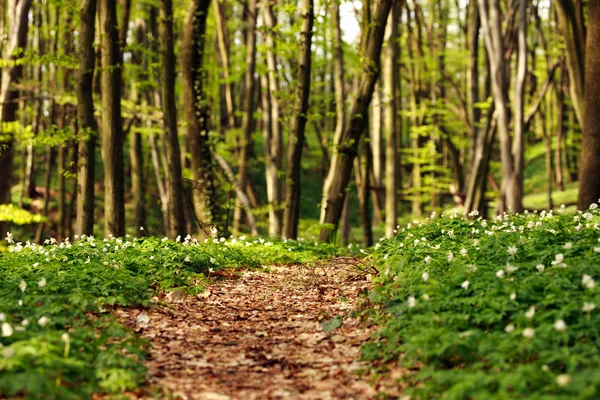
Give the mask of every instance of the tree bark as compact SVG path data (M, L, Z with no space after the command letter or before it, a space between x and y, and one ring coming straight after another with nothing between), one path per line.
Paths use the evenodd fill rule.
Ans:
M123 148L121 112L121 100L122 70L117 23L116 0L100 0L99 5L100 24L102 33L101 38L101 63L102 67L101 88L102 110L102 156L104 164L104 202L105 236L121 237L125 235L124 186Z
M256 47L256 30L257 6L257 0L249 0L248 9L249 16L247 20L246 53L246 68L244 82L245 92L242 122L242 136L240 144L240 149L238 161L238 180L240 187L244 190L249 179L248 172L250 156L254 144L252 138L252 134L254 126L255 87ZM242 224L243 208L242 199L237 198L235 203L233 227L233 233L239 233Z
M587 209L591 204L600 202L600 1L590 1L588 7L588 19L589 23L587 35L585 67L585 116L580 165L578 205L578 209L583 210Z
M80 7L79 44L79 74L77 88L77 95L78 103L77 107L79 132L78 136L77 199L75 234L80 236L84 234L93 235L94 213L95 154L96 137L98 129L94 115L93 90L93 81L95 65L95 57L94 44L97 1L93 0L83 0Z
M191 165L194 182L193 192L194 212L201 225L201 231L206 232L204 228L214 223L217 216L217 208L215 196L216 190L215 185L213 159L208 136L209 132L210 115L207 103L207 96L204 89L205 81L205 73L203 65L207 16L210 0L193 0L186 15L181 55L182 65L184 101L186 119L188 123L188 140L191 157Z
M356 99L350 115L351 119L339 142L334 144L336 151L333 156L331 165L324 186L320 221L323 226L320 235L320 239L326 241L333 240L339 221L352 169L352 165L357 153L358 144L365 127L365 118L372 96L375 83L379 75L381 62L380 57L386 24L393 0L382 0L374 14L374 17L365 36L364 56L365 60L362 69L363 73L360 82Z
M282 205L283 199L283 186L279 174L282 169L282 159L283 151L282 128L280 118L280 106L279 95L280 87L277 75L278 67L276 51L275 37L274 39L276 22L273 9L273 2L267 2L263 9L263 15L266 31L265 43L267 48L266 57L268 71L267 74L267 80L264 90L268 91L270 108L264 111L269 114L270 126L270 133L269 144L265 143L265 153L267 173L267 197L269 204L269 235L276 236L281 234L283 215Z
M583 5L581 0L557 0L555 9L557 16L559 28L565 41L567 67L570 80L570 90L571 98L577 119L583 132L585 121L584 116L585 100L584 95L585 83L584 81L586 73L585 67L586 55L586 30L583 17Z
M7 17L8 35L4 50L3 60L14 61L21 56L17 49L22 49L26 46L28 27L28 14L33 0L11 0L8 4ZM2 69L2 80L0 88L0 119L3 123L15 121L18 106L17 99L19 95L14 85L20 81L22 74L22 66L13 64ZM8 139L0 140L0 170L5 178L0 179L0 204L7 204L11 202L11 191L13 164L13 141L12 134L8 132ZM0 222L0 234L4 235L7 227L7 222ZM1 126L0 127L0 136L5 136Z
M282 234L285 238L296 240L299 220L301 184L300 178L301 174L301 162L305 139L305 131L308 114L311 74L311 49L314 20L314 5L313 0L302 0L301 13L303 19L299 51L297 78L297 85L295 96L294 114L290 131L289 139L286 176L285 204Z
M498 210L500 214L508 210L515 212L522 212L522 194L519 188L518 175L523 173L516 170L517 162L513 153L518 148L512 148L509 125L510 119L509 110L507 66L505 60L505 47L501 29L501 14L499 0L493 0L489 6L489 14L492 20L488 20L488 11L485 0L478 0L479 8L486 47L490 63L492 82L492 93L497 115L497 127L500 139L500 147L502 167L502 191ZM517 86L524 83L519 82Z
M382 68L382 74L383 90L385 109L384 129L386 144L385 152L386 156L385 161L385 233L386 237L392 237L396 228L398 215L398 191L396 175L399 173L398 162L398 156L399 150L397 146L398 141L397 136L401 133L397 131L398 107L396 103L395 89L399 84L399 75L398 66L399 46L398 41L399 37L398 26L400 15L400 3L395 3L392 7L387 24L387 45L385 58Z
M166 179L168 183L167 187L169 199L169 208L170 230L169 237L173 239L179 235L186 236L186 229L184 217L183 188L180 148L177 127L177 113L175 93L175 81L176 75L175 66L173 22L173 5L172 0L160 0L160 38L162 62L161 83L163 118L163 124L166 135L165 146L167 161Z

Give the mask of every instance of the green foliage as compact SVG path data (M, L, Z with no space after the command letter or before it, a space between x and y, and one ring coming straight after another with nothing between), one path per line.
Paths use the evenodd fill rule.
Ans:
M39 214L33 214L26 210L20 208L12 204L0 204L0 221L6 221L14 223L20 225L24 225L33 223L37 223L41 222L46 221L46 218Z
M375 321L382 326L372 342L363 347L363 356L370 360L393 360L415 371L404 378L410 385L409 393L416 398L480 399L555 398L597 399L600 392L600 314L595 308L600 302L600 294L594 280L600 277L600 211L596 208L583 213L547 213L506 216L492 221L463 219L452 216L432 219L425 223L410 224L394 238L380 243L373 259L382 273L371 296L379 306Z

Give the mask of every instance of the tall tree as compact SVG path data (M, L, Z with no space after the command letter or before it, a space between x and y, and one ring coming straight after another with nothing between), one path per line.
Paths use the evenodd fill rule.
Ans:
M263 91L268 92L269 108L262 111L269 114L270 127L269 132L269 137L265 139L265 158L267 197L269 204L269 235L276 236L281 234L283 213L281 209L281 204L283 200L282 185L279 175L282 167L282 156L283 151L282 128L280 118L280 106L279 95L280 87L277 75L278 63L276 51L275 32L276 22L272 2L266 2L262 12L266 30L265 44L267 48L266 57L268 71L266 83L263 87Z
M15 61L22 56L22 50L26 45L28 29L28 14L33 0L9 0L7 12L8 37L4 49L3 59L11 62L2 69L2 75L0 89L0 120L2 124L15 121L18 104L19 90L14 86L20 81L22 74L22 66ZM0 169L4 177L0 182L0 204L10 204L13 161L13 138L10 132L5 133L0 125ZM0 221L0 234L5 234L6 224Z
M246 38L246 59L245 57L246 68L244 80L244 91L245 95L244 99L243 108L244 113L242 119L242 137L240 143L240 149L238 161L238 183L244 191L249 181L249 175L248 168L253 146L252 134L254 126L255 89L256 85L255 75L256 65L256 36L257 0L249 0L248 7L248 20ZM234 217L233 232L239 232L243 213L243 207L242 200L237 197L234 213Z
M101 152L104 164L104 203L105 235L124 236L125 232L124 185L123 146L121 110L121 103L122 67L119 45L118 23L116 9L116 0L99 0L99 19L101 31L101 64L102 68L101 85L102 118L101 137L102 141Z
M162 61L161 80L161 86L164 129L166 133L165 147L167 162L167 176L168 186L170 229L169 237L174 238L180 235L185 236L184 203L180 148L177 127L177 111L175 93L175 81L176 75L175 66L173 22L173 5L172 0L160 0L160 37Z
M505 57L505 47L501 29L502 17L499 0L492 0L488 7L485 0L478 0L479 9L487 53L490 63L493 100L497 114L497 125L500 141L500 149L502 165L502 192L499 209L502 213L507 208L513 212L523 212L522 195L518 178L522 171L517 171L517 165L521 165L514 158L523 149L511 144L510 127L510 112L508 106L509 102L508 91L509 87ZM526 57L526 50L524 55L520 53L518 57ZM522 143L522 139L514 139L518 142ZM524 82L517 82L518 86Z
M216 218L216 209L214 167L208 134L209 130L210 116L205 89L205 71L203 66L207 15L211 0L193 0L188 9L185 20L181 54L185 113L188 126L187 134L191 156L191 167L194 181L193 194L194 212L201 225L201 231L205 232L205 227L214 223Z
M310 92L312 31L314 23L314 5L313 0L302 0L301 6L302 22L299 52L297 78L297 85L295 95L294 115L292 121L289 138L286 174L285 207L282 233L285 238L296 239L299 219L301 185L300 178L302 153L305 141L305 130L308 117L309 96Z
M586 45L585 72L585 116L581 157L580 162L580 181L578 203L578 208L582 210L586 209L593 203L599 202L600 196L600 1L590 1L588 7L588 27Z
M399 84L398 60L399 54L399 32L398 28L401 6L400 2L395 2L390 13L387 25L387 47L382 69L383 90L385 102L385 115L384 128L386 144L385 152L386 156L385 163L385 235L391 238L396 228L398 213L398 180L396 176L400 172L398 160L399 150L397 146L399 142L398 137L400 133L397 129L399 116L396 100L396 89Z
M393 0L382 0L374 14L372 21L365 35L364 57L365 61L362 67L362 74L358 88L357 96L350 113L350 121L339 141L334 144L336 151L333 155L330 168L323 189L323 195L320 221L324 226L320 234L320 240L331 241L334 237L340 218L347 188L350 180L353 161L356 156L360 138L365 128L365 118L372 96L375 84L379 75L381 62L380 58L386 24Z
M584 129L584 109L585 105L584 92L585 85L584 80L586 73L585 69L586 31L583 14L583 2L580 0L557 0L555 9L560 30L564 38L566 51L566 63L570 81L569 87L574 110L581 128Z

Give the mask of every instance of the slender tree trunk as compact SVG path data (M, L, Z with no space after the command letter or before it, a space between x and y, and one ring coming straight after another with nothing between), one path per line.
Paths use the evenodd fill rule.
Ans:
M168 184L170 231L169 236L173 239L179 235L186 236L183 203L183 188L180 149L177 127L177 114L175 92L175 80L176 76L175 69L174 41L173 26L173 7L172 0L160 0L160 35L162 61L161 82L163 117L164 129L166 133L165 148L167 160L166 180Z
M94 45L96 12L97 0L83 0L80 7L79 44L79 74L77 88L77 95L78 103L77 108L79 133L78 138L77 207L76 213L75 234L80 236L84 234L89 235L93 234L94 214L95 153L96 138L98 129L94 115L93 93L92 89L95 65L95 56Z
M22 49L26 46L28 27L28 15L32 0L11 0L8 4L7 16L8 34L7 41L4 47L3 59L12 61L21 56L17 49ZM3 123L15 121L16 117L18 92L14 85L20 81L22 74L22 65L12 65L3 67L0 89L0 119ZM4 177L0 182L0 204L7 204L11 202L11 190L13 166L13 139L11 133L5 134L0 125L0 136L3 137L0 141L0 169ZM4 235L8 224L0 221L0 234Z
M581 0L557 0L555 8L559 27L565 42L566 56L566 63L570 80L570 89L571 99L577 119L582 130L585 128L584 112L585 106L584 92L585 84L584 80L586 73L585 68L586 54L586 30L583 17L583 5ZM589 17L587 21L592 21ZM591 3L596 2L592 0Z
M518 39L518 55L517 76L515 84L514 115L514 122L515 130L512 151L514 162L514 168L512 180L514 186L513 193L514 198L509 198L508 203L512 208L512 212L523 212L523 207L522 202L523 190L524 150L525 133L526 125L524 118L525 89L527 70L527 0L519 0Z
M564 93L564 81L565 69L564 64L560 66L560 72L558 82L555 86L556 90L557 116L556 136L555 157L555 178L556 188L559 192L564 190L563 178L562 161L564 137L565 116Z
M299 52L297 78L297 85L295 96L294 115L289 137L286 177L285 205L282 234L285 238L296 239L299 220L301 184L300 178L301 172L301 162L305 139L305 130L308 117L311 71L311 53L312 33L314 21L314 7L313 0L302 0L301 11L303 21L302 25Z
M585 83L586 81L585 96L585 116L582 149L580 159L580 165L578 207L581 211L587 209L591 204L600 202L600 1L590 1L588 7L588 18L589 24L587 34Z
M226 5L225 0L212 0L215 15L215 19L217 30L217 41L218 49L221 61L224 84L224 102L225 104L227 125L229 129L233 129L238 125L235 116L235 104L233 86L231 79L230 46L229 35L227 26Z
M269 109L264 112L270 113L271 133L268 151L265 156L268 160L267 170L267 199L270 204L269 209L269 234L273 236L281 235L283 220L283 210L281 209L283 200L283 186L279 174L282 169L282 164L283 146L279 96L280 89L277 74L278 69L274 32L276 24L272 2L267 2L263 9L263 15L266 31L265 43L267 48L266 57L268 71L267 74L267 84L264 89L269 92Z
M331 165L324 186L320 221L323 226L320 236L321 240L330 241L334 238L339 221L352 169L352 165L357 153L358 144L365 127L365 118L372 96L375 84L379 75L381 49L384 37L385 27L393 0L382 0L374 14L374 17L365 36L363 72L360 82L355 103L350 113L351 119L339 142L335 144L337 151L333 156Z
M193 195L195 217L200 221L202 233L206 231L204 228L214 223L217 217L216 192L214 173L213 159L208 138L210 115L206 102L207 96L204 89L205 81L205 73L203 65L207 16L210 0L193 0L190 5L186 16L181 54L185 113L188 124L188 140L191 157L191 167L194 180Z
M386 156L385 163L385 234L387 238L393 236L397 224L398 212L398 189L396 176L399 172L398 165L398 160L397 135L400 135L397 131L398 107L396 100L395 89L399 84L398 61L399 54L398 33L398 26L400 14L400 3L395 3L392 7L387 24L387 45L385 58L382 68L382 76L385 107L384 111L385 115L384 128L386 144L385 152Z
M355 158L355 164L354 168L357 186L361 221L364 243L366 247L371 247L373 244L372 217L370 210L370 172L372 168L371 161L371 151L368 141L369 139L368 130L361 140L360 151L360 155Z
M474 157L478 135L482 134L479 124L481 116L481 110L478 106L479 100L479 33L481 24L480 21L477 0L470 0L468 11L468 33L467 44L469 52L469 65L467 79L468 90L467 94L470 114L469 118L471 125L469 156L470 173L474 173Z
M119 39L117 27L116 0L100 0L99 5L100 24L102 33L101 37L102 93L102 156L104 164L104 199L105 235L113 235L121 238L125 233L124 190L123 144L121 120L121 87L122 83L121 74L121 58L119 48Z
M44 182L44 190L42 210L42 216L48 216L51 185L51 180L52 172L55 156L54 150L51 146L47 146L46 157L46 164ZM39 244L42 244L43 238L43 234L46 226L46 222L40 222L37 227L34 241Z
M256 51L256 34L257 0L249 0L248 9L249 15L247 27L246 46L246 67L244 83L245 90L244 105L244 113L242 119L242 134L238 164L238 180L240 187L244 190L249 179L248 172L250 156L254 144L252 138L252 134L254 126L254 113L255 81ZM233 232L239 234L242 221L243 211L242 199L237 198L234 211Z
M516 160L512 150L518 150L519 145L512 149L509 127L510 115L508 107L508 81L504 50L504 42L501 31L501 15L499 0L492 0L489 9L491 20L488 19L488 9L484 0L479 0L479 7L487 52L489 56L492 80L492 91L497 117L497 124L500 140L500 147L502 166L502 194L499 203L499 213L503 213L507 208L513 212L522 212L522 194L519 189L518 178L517 174L521 173L516 171L516 165L523 166ZM524 81L517 82L517 87L523 85ZM522 147L522 139L516 139L519 143ZM519 58L527 56L520 54Z

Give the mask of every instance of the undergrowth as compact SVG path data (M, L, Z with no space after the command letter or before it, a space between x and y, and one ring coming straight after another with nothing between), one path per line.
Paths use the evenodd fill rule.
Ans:
M212 272L224 269L261 267L279 263L300 263L339 255L341 250L331 245L293 241L272 242L262 239L211 239L201 244L188 236L183 242L157 238L108 238L103 240L84 236L74 243L49 241L44 246L16 243L10 234L6 238L9 244L9 252L0 254L0 321L2 333L0 340L0 397L22 396L28 398L89 398L94 393L119 393L136 388L144 382L146 372L142 364L145 354L143 341L116 320L111 312L115 306L146 307L157 292L180 288L193 296L204 289Z
M600 293L595 281L600 278L600 211L594 204L588 212L574 214L545 212L505 216L492 221L459 218L455 215L435 217L424 223L410 224L394 238L380 242L373 257L381 273L372 296L377 304L375 318L380 327L373 340L362 348L363 358L373 361L396 362L410 370L403 379L407 394L418 399L444 398L449 399L568 399L591 399L600 397L600 309Z

